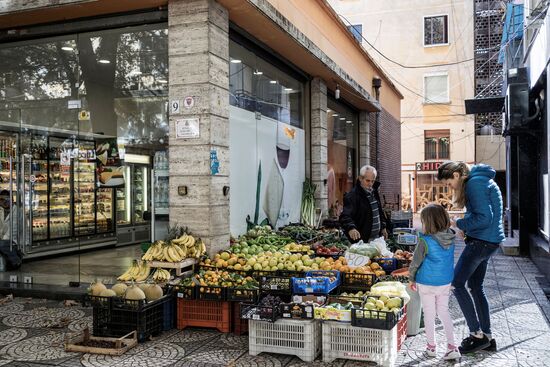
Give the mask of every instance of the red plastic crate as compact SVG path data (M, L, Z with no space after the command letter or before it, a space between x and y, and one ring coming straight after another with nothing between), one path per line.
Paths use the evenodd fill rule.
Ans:
M248 333L248 321L250 320L245 319L241 319L241 306L240 302L231 302L232 304L231 309L232 307L232 333L238 336L243 335Z
M397 324L397 350L399 351L407 336L407 317L406 306L405 306L402 317Z
M230 302L224 301L196 300L190 300L179 298L177 300L177 328L181 330L191 326L198 327L214 328L224 333L229 333L231 330L231 306Z

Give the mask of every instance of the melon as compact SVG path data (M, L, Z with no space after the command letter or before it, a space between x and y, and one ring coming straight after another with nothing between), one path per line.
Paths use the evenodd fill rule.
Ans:
M163 291L162 289L159 285L155 284L146 288L144 292L146 297L147 301L153 301L159 299L163 296Z
M111 289L105 289L98 295L101 297L112 297L117 295L115 291Z
M91 295L94 296L100 296L100 293L107 288L101 281L97 282L96 280L96 282L91 284L90 289Z
M145 293L137 286L135 285L131 285L133 286L128 287L125 293L125 299L130 300L143 300L147 297L145 297Z
M115 292L117 296L122 297L123 297L127 289L127 285L123 283L118 283L114 285L113 285L111 289Z

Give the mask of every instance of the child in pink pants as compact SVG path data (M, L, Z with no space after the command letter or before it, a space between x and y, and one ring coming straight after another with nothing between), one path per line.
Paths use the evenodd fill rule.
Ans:
M419 292L424 314L424 319L427 341L426 354L430 357L436 357L435 326L436 314L442 323L445 331L447 342L447 351L444 356L443 360L454 360L462 357L455 343L453 331L453 324L449 312L449 298L454 271L454 240L455 236L450 227L449 215L443 207L435 204L430 204L421 211L421 219L423 227L423 232L415 249L412 262L409 268L411 289Z

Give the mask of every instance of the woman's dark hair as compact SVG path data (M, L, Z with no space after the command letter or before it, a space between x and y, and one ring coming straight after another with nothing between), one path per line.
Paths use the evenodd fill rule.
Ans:
M461 162L447 161L442 164L438 169L437 180L454 179L454 173L459 173L460 184L459 189L455 190L454 197L454 203L457 207L462 208L466 205L465 186L470 172L470 168L468 164Z

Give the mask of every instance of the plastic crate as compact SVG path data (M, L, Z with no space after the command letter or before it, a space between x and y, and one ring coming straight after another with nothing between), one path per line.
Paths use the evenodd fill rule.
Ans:
M306 274L303 272L294 271L288 270L278 270L277 272L277 276L292 278L293 277L302 277Z
M226 291L226 297L227 301L244 302L249 302L253 303L257 302L259 295L259 289L239 288L228 288Z
M176 321L176 299L172 294L172 296L168 302L164 303L164 312L163 327L163 331L167 331L172 329L175 327Z
M315 320L279 320L273 323L251 320L249 323L249 355L257 355L263 352L291 355L296 356L305 362L313 362L321 351L321 326L319 321Z
M231 322L232 324L232 333L238 336L248 333L248 319L241 319L241 304L238 302L231 302L232 316Z
M277 306L264 306L257 304L253 304L241 303L241 319L263 321L274 322L280 318L280 308Z
M177 293L177 298L189 299L192 300L196 299L197 287L195 286L187 287L179 286L175 288L176 295Z
M280 305L280 311L282 319L302 319L306 320L310 319L314 319L315 314L314 313L314 305L307 305L295 303L286 303Z
M364 361L372 361L384 366L393 366L397 358L398 346L397 326L390 330L383 330L357 327L351 326L351 324L328 321L322 323L322 338L323 362L330 363L337 359L346 359Z
M397 324L397 335L398 341L397 348L398 352L401 348L407 336L407 314L406 305L405 308L403 316L399 321Z
M376 283L377 278L375 274L367 274L347 273L343 273L342 285L341 289L356 289L365 291L366 290L370 290L371 286Z
M403 309L396 313L391 311L371 310L362 308L360 309L351 309L352 321L353 326L368 328L388 330L392 329L396 325L403 315Z
M226 292L227 288L223 287L213 286L197 286L196 295L196 299L203 300L222 301L226 301Z
M377 258L372 261L378 263L383 270L388 273L390 273L395 270L397 269L397 259L393 258Z
M218 329L220 332L227 333L231 331L231 317L230 302L224 301L194 300L189 300L181 298L177 298L177 329L184 329L187 327L202 327Z
M168 294L155 301L148 302L144 300L137 301L127 300L117 297L100 297L92 296L90 299L93 309L92 313L93 317L93 335L105 337L121 337L135 330L137 331L138 341L142 342L147 340L152 336L160 334L164 328L164 316L165 304L170 302L172 298L172 294Z
M329 320L347 323L351 323L352 318L351 313L351 309L335 309L324 307L315 308L315 318L326 321ZM354 304L358 308L362 307L363 302L362 300L352 299L345 297L336 296L332 296L327 299L326 305L329 305L333 303L339 303L344 305L350 302Z
M274 293L290 294L292 290L292 278L283 276L263 276L259 278L259 286L261 292Z
M293 292L297 294L328 294L340 285L340 272L334 271L311 271L306 273L306 278L292 278ZM335 277L335 280L331 281L329 277Z

